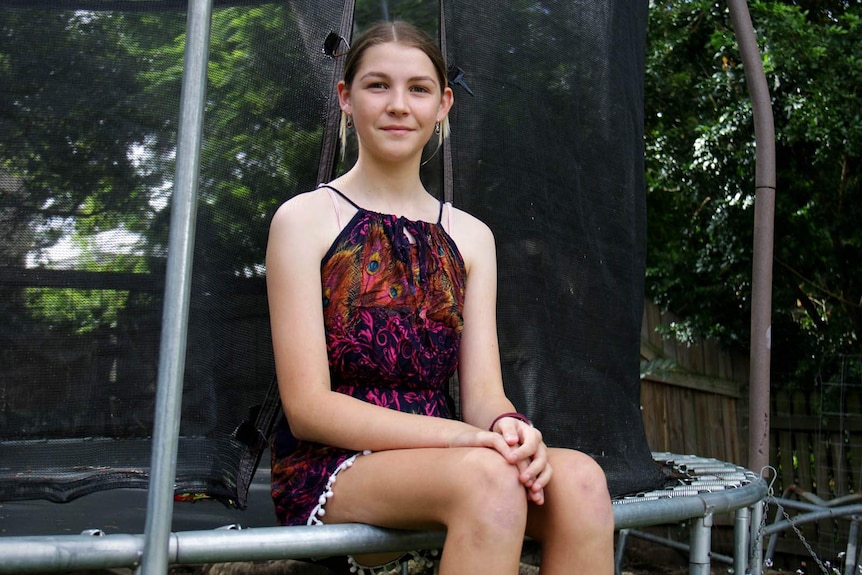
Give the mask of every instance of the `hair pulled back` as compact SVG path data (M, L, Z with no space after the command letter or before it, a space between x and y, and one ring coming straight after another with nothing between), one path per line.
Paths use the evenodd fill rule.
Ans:
M412 24L402 21L387 22L383 21L375 24L360 35L351 46L347 54L342 78L349 89L361 64L365 52L371 47L387 43L394 43L407 47L419 49L430 59L434 68L442 91L448 86L447 67L441 51L436 42L426 33ZM342 112L340 127L340 138L343 152L346 146L347 116ZM439 144L449 133L449 123L447 115L441 122L441 128L439 138Z

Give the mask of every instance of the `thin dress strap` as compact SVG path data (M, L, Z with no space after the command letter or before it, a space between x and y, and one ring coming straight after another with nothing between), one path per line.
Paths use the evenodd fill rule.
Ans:
M446 212L446 225L443 227L450 236L453 230L452 227L452 220L453 206L451 202L445 202ZM441 220L442 218L442 212L441 214Z
M334 187L327 184L323 184L318 187L321 188L326 188L333 203L336 214L337 222L339 229L342 228L340 207L335 195L336 194L345 200L352 206L358 210L363 210L361 208L340 191Z
M335 207L339 227L341 227L340 209L333 193L338 195L353 207L364 212L364 210L343 193L339 190L332 186L327 184L323 184L318 187L321 188L326 188L329 192L331 198ZM436 225L442 225L444 207L448 208L447 211L447 226L451 231L451 221L452 207L451 203L440 200L439 203L439 210Z
M355 203L343 193L334 187L328 184L324 184L318 187L326 188L334 192L350 204L350 205L358 210L362 210L362 208Z
M334 210L336 217L338 228L341 229L342 227L341 216L341 212L338 200L333 189L327 189L328 194L333 205Z

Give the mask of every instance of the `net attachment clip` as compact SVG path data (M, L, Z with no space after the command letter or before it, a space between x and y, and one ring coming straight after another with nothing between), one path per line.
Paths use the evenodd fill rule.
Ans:
M470 95L473 96L475 95L464 79L465 71L456 65L451 65L448 70L448 83L460 86Z

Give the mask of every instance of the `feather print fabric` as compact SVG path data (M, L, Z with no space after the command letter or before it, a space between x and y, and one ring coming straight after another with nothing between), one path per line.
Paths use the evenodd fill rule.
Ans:
M456 370L463 316L465 268L457 248L442 226L359 209L331 246L321 265L323 310L332 389L382 407L429 416L450 417L447 383ZM278 522L285 525L309 524L324 500L329 476L355 452L294 439L285 421L278 423L272 448L272 491Z

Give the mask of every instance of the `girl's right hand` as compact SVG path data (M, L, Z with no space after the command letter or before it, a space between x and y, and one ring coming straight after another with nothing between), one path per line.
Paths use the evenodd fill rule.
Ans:
M499 433L474 428L472 433L465 433L456 437L455 441L451 443L449 447L486 447L496 450L510 464L516 466L519 472L519 477L524 486L529 500L538 505L542 505L544 501L544 487L551 477L551 469L546 460L544 444L534 454L535 458L525 458L518 455L518 450L523 446L518 442L512 445Z
M483 447L493 449L499 453L508 461L512 464L518 445L513 446L508 444L502 435L498 433L484 430L471 426L467 426L468 428L454 437L449 443L449 447Z
M541 432L529 424L514 418L502 418L493 427L512 449L506 460L518 467L521 482L527 490L529 498L536 504L541 505L544 501L544 488L551 479L552 470L547 457L547 448L543 441Z

